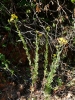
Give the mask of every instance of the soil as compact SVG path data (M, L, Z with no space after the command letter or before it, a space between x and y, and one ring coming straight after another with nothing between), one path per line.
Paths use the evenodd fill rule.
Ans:
M39 77L37 83L37 88L35 90L31 88L31 75L28 74L30 74L30 70L28 69L30 69L28 65L19 65L14 75L11 75L8 71L2 70L0 72L0 100L75 100L75 76L74 76L75 74L73 73L74 69L72 68L68 68L68 66L64 65L62 70L62 68L59 68L54 79L53 87L55 86L56 88L51 91L51 94L47 95L44 93L42 85L43 75L43 69L41 68L39 68ZM63 81L63 84L60 86L56 86L55 80L58 76L59 74ZM60 71L61 69L61 73ZM62 72L62 76L61 74Z

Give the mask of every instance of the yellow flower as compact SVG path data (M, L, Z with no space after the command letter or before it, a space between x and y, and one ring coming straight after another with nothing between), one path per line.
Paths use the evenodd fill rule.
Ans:
M61 37L57 39L59 44L61 45L65 45L69 42L63 37Z
M10 18L9 22L11 22L18 19L18 16L14 15L16 14L11 14L11 18Z
M43 34L37 30L35 32L37 33L39 37L42 37Z
M50 29L50 26L47 26L46 28L46 32L47 30L49 33Z
M53 54L53 57L56 57L56 54Z

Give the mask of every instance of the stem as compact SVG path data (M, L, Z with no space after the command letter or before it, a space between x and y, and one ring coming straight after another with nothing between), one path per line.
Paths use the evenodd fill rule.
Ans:
M27 45L19 29L18 28L17 23L15 21L15 26L17 30L18 34L18 35L20 38L23 44L23 47L26 52L27 57L29 61L29 65L31 66L31 60L30 55L28 51Z

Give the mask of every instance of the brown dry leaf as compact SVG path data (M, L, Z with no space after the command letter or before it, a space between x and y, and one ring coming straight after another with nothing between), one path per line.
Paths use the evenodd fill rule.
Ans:
M21 96L20 100L26 100L24 96Z
M70 19L69 18L66 14L65 17L66 19Z
M32 85L30 88L31 92L34 92L35 89Z
M41 4L43 3L36 3L36 12L39 12L37 13L41 12Z
M49 9L49 4L48 4L44 6L44 11L46 11L46 13Z
M32 0L35 2L36 2L36 0Z
M57 9L57 11L60 11L62 8L60 5Z
M75 17L75 9L74 7L73 14L74 19Z

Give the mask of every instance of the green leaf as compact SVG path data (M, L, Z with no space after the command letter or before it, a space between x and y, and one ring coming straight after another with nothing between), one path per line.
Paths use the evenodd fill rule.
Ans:
M31 13L31 11L32 10L28 9L26 11L27 14Z
M72 3L75 3L75 0L71 0Z
M8 31L12 30L9 28L11 27L6 26L5 25L5 29Z
M55 27L56 25L54 22L52 26Z
M27 4L26 0L22 0L16 4L21 7L25 5L26 4Z

